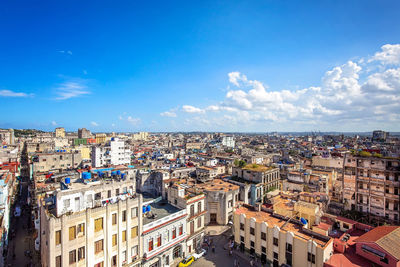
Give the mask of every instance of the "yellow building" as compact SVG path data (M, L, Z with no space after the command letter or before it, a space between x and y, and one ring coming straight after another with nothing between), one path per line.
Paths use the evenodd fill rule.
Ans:
M65 129L63 127L59 127L55 129L55 137L59 137L64 138L65 136Z
M95 134L96 143L98 144L105 143L107 139L107 138L106 134L102 133L104 134Z
M311 266L309 267L323 266L324 262L328 261L333 251L333 242L332 238L314 232L304 227L300 223L295 220L288 221L288 218L262 211L256 211L252 208L243 206L234 211L234 241L242 251L246 251L259 258L265 263L269 263L273 266L280 266L284 264L295 267Z

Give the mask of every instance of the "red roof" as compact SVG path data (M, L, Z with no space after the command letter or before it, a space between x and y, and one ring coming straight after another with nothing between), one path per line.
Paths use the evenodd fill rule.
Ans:
M355 241L360 242L375 242L377 241L384 236L399 228L399 226L379 226L367 232L355 240Z
M357 222L347 218L338 216L337 218L336 216L336 219L342 221L346 223L352 224L356 224Z

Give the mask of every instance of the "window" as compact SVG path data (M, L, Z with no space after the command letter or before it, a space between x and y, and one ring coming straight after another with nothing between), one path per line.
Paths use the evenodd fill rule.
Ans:
M199 214L202 210L202 204L200 201L198 204L198 212Z
M275 238L274 236L273 241L273 245L278 246L278 238Z
M312 263L315 264L315 254L312 254Z
M69 208L70 206L70 199L66 199L62 202L64 203L64 208Z
M255 243L252 241L250 243L250 247L253 248L254 248Z
M126 240L126 230L122 231L122 242L125 242Z
M191 205L190 208L190 217L194 216L194 205Z
M157 238L157 247L160 247L162 244L162 237L160 234Z
M56 259L56 267L61 267L61 255L59 256L57 256Z
M179 228L179 235L182 235L183 233L183 226L182 224Z
M273 251L273 256L274 260L278 260L279 258L279 257L278 253L274 252Z
M83 260L81 259L85 259L85 247L81 247L79 248L78 249L78 261Z
M122 211L122 221L125 222L126 220L126 210Z
M244 243L244 237L242 236L240 238L242 243L243 241Z
M84 235L85 233L85 224L83 223L79 224L77 226L77 235L81 234Z
M72 264L76 262L76 250L73 250L69 252L69 264Z
M116 267L117 265L117 257L118 256L114 255L111 260L111 265L112 267Z
M261 232L261 238L262 240L266 240L266 233L265 232Z
M172 239L175 239L176 237L176 228L174 228L172 232Z
M131 248L131 256L133 257L137 256L138 252L138 246L135 246Z
M72 227L70 227L69 230L69 239L70 241L75 239L76 237L76 227L74 226Z
M200 216L197 221L197 227L200 228L202 227L202 221Z
M255 229L252 227L250 227L250 233L251 235L255 235Z
M62 244L61 243L61 230L57 231L55 233L55 239L56 245Z
M127 259L127 255L126 250L122 252L122 262L125 263L126 263Z
M112 246L116 246L117 244L117 234L113 234L112 237Z
M288 252L292 252L292 244L288 243L286 243L286 251Z
M104 267L104 262L101 262L96 264L95 263L94 267Z
M120 195L119 194L119 189L120 188L116 189L116 196Z
M264 253L265 255L266 251L266 247L261 246L263 247L261 247L262 253Z
M102 218L95 219L95 232L97 232L103 229L103 218L101 217Z
M138 233L138 226L134 226L136 227L132 227L131 230L131 238L133 238L137 237Z
M113 214L112 215L112 225L116 225L117 223L117 214L115 213Z
M102 252L103 250L103 238L102 240L96 241L95 244L95 252L96 254Z
M131 218L133 218L138 217L138 208L131 208Z
M153 250L153 239L151 239L153 238L149 239L148 248L148 250L149 252Z
M240 230L244 230L244 224L242 223L240 223Z
M108 190L107 195L108 198L111 198L111 190Z

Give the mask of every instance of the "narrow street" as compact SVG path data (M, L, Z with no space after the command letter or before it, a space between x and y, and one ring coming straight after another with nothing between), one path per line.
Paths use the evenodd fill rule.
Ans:
M18 194L16 198L15 204L11 207L9 244L8 249L7 264L6 266L19 266L23 267L27 266L31 266L31 257L33 248L31 239L32 227L31 214L30 207L27 202L29 182L29 168L28 157L26 152L26 148L24 148L21 157L21 174L22 180L19 185ZM15 206L21 206L21 217L16 217L14 216Z

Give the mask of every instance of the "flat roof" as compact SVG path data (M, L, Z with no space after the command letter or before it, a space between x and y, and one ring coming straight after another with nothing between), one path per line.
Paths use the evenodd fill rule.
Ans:
M247 164L244 168L243 166L243 170L247 170L261 172L270 171L268 170L276 169L276 167L270 166L269 167L267 166L255 164Z
M270 213L263 211L255 211L244 206L243 206L234 211L238 214L244 214L248 218L254 218L258 222L267 222L270 227L277 226L283 231L290 231L296 236L302 239L315 241L320 247L325 247L332 239L327 236L328 241L326 241L316 235L315 236L309 233L304 232L302 226L295 223L289 222L287 224L287 220L285 220L275 217ZM282 229L282 227L285 223L285 225Z
M154 217L146 215L144 215L143 220L143 224L147 224L161 219L165 217L180 211L181 209L178 208L172 205L165 201L162 201L158 202L149 204L151 208L150 209L150 214L154 215Z

